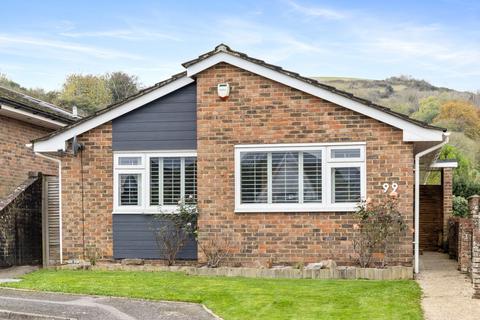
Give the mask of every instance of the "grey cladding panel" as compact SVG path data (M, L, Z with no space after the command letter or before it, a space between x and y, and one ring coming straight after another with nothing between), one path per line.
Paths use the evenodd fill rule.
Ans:
M114 151L155 150L179 150L196 149L196 82L169 94L120 117L113 120L112 129L112 146Z
M113 214L113 253L115 259L131 258L152 259L162 259L161 248L157 243L154 230L162 226L168 226L171 222L166 219L159 220L155 219L153 215L139 214ZM178 254L176 259L191 260L197 259L197 245L195 239L192 237Z

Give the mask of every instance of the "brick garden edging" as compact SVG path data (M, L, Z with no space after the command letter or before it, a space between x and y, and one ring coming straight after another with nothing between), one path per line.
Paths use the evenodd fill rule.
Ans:
M183 272L188 275L237 277L258 278L312 279L357 279L380 280L406 280L413 279L413 267L395 266L381 269L377 268L365 268L345 266L338 266L332 269L306 270L285 268L277 269L246 268L242 267L225 267L213 268L186 266L169 266L147 265L102 264L94 266L89 266L86 268L90 270L107 271L140 271L155 272L160 271ZM59 269L82 269L82 265L66 265L57 267Z

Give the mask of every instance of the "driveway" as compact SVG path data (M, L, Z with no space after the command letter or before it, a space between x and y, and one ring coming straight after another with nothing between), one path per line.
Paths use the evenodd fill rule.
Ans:
M36 292L10 289L0 289L0 319L42 319L51 320L56 319L101 320L129 320L158 319L181 320L193 319L204 320L219 319L209 312L201 305L192 303L170 302L158 302L121 298L104 297ZM49 317L41 317L41 315Z
M473 289L469 278L457 270L457 262L448 258L447 254L432 252L425 252L421 257L420 273L417 280L423 290L422 307L424 311L426 320L456 320L460 319L465 320L476 320L480 319L480 299L472 299Z

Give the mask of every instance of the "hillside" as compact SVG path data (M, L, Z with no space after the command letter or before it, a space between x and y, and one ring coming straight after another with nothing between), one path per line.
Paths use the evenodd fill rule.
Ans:
M405 76L399 76L397 77L392 77L382 80L374 80L354 78L326 77L312 77L323 83L351 93L358 96L372 101L376 103L390 108L398 112L409 115L419 110L420 100L433 96L438 97L439 101L456 100L468 101L480 107L480 93L462 92L447 88L434 86L424 80L420 80Z

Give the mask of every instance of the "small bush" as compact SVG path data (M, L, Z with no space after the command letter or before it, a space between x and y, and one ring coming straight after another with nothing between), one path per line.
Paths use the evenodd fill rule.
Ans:
M458 196L454 196L453 201L453 215L456 216L461 217L465 217L469 215L468 201L464 197Z
M231 251L230 242L227 238L223 238L219 236L215 236L207 240L199 242L200 249L204 254L206 258L207 262L207 267L214 268L218 267L222 262L230 256Z

